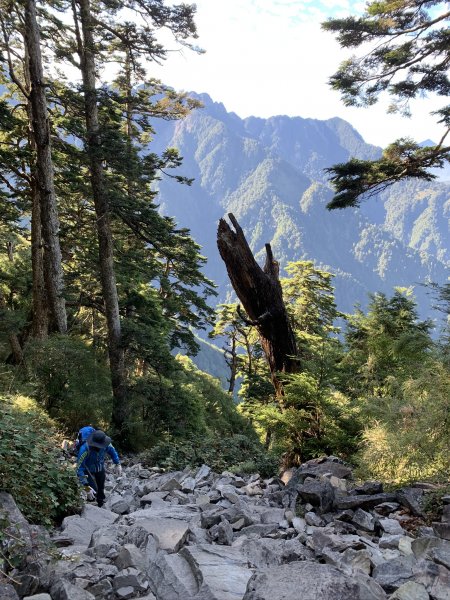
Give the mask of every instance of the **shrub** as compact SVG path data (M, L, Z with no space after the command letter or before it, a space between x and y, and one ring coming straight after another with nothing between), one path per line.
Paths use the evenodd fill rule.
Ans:
M167 438L151 449L140 455L140 461L149 465L157 465L168 470L181 470L188 466L195 467L206 464L218 473L226 470L232 470L237 473L254 472L258 471L263 477L277 474L278 461L266 454L259 443L243 435L237 434L224 437L210 434L206 436L192 437L180 440Z
M71 464L61 458L59 448L61 439L53 423L31 398L20 396L15 398L0 396L0 489L11 494L27 519L34 523L49 525L79 508L80 500L79 487L74 469Z
M34 340L26 347L26 362L30 379L35 389L34 395L51 417L56 419L70 431L75 431L88 422L96 422L103 426L108 425L111 409L111 387L108 370L104 361L88 346L80 339L68 336L54 335L44 340Z
M436 363L429 363L417 377L409 379L398 387L397 394L383 400L383 410L378 407L376 417L369 421L369 426L363 436L363 443L359 458L360 471L366 476L385 479L395 483L403 483L418 479L423 479L448 481L450 474L449 458L450 454L450 375L443 365Z

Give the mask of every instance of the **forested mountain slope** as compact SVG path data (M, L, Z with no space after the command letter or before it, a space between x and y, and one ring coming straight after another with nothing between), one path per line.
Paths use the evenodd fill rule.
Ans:
M208 259L207 272L219 285L220 300L225 300L230 289L225 271L216 247L217 220L228 212L233 212L244 229L254 252L262 261L265 242L270 242L276 258L284 265L287 261L309 259L334 272L338 307L344 311L351 311L356 301L365 306L368 292L382 291L390 293L394 286L414 286L422 315L428 311L426 293L418 284L430 279L440 283L446 282L450 260L449 240L450 184L437 182L429 184L412 181L392 187L379 198L366 202L361 209L329 212L325 208L333 193L328 184L325 168L354 156L365 159L377 158L381 150L366 143L350 124L338 118L322 121L297 117L278 116L265 119L252 117L241 119L204 94L199 97L205 106L181 122L158 122L152 148L156 152L167 146L176 146L184 157L183 174L196 179L191 187L181 186L170 180L161 180L159 201L163 213L175 216L180 226L189 227Z

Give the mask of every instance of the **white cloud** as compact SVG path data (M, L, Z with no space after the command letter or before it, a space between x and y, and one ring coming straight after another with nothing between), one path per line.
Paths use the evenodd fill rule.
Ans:
M397 115L386 115L387 101L369 109L352 109L343 107L338 94L327 87L327 81L348 53L341 50L332 35L321 30L320 25L327 17L353 13L363 10L362 3L346 0L299 1L285 0L197 0L197 23L199 34L198 44L206 50L205 55L196 55L188 51L172 53L161 68L151 64L150 73L177 89L208 93L213 99L224 103L227 109L243 117L251 115L266 117L278 114L324 119L339 116L351 122L367 141L383 146L397 137L408 135L420 140L428 138L437 139L440 130L427 113L439 106L439 102L421 101L414 103L414 120L405 120Z

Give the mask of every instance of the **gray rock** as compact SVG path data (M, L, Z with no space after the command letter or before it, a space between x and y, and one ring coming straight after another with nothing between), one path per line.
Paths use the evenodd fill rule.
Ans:
M226 519L222 519L222 520L217 526L217 543L223 545L231 545L233 541L233 529L230 523Z
M450 600L450 571L442 566L430 561L418 561L414 567L413 572L415 581L424 585L433 600Z
M385 534L380 538L379 543L379 547L382 549L398 549L401 536L399 535L391 535Z
M381 503L394 502L398 499L395 493L383 493L382 494L370 495L354 495L346 497L338 497L335 501L335 507L342 510L357 508L359 507L364 508L373 508Z
M418 559L427 559L431 557L431 552L435 549L442 549L446 553L450 553L450 541L444 540L440 538L434 537L422 537L414 540L411 545L414 556Z
M15 575L14 579L17 583L16 586L16 590L20 597L36 594L35 593L38 589L40 585L40 581L38 577L34 575L27 573Z
M176 519L158 518L153 518L139 519L139 525L157 539L159 548L171 552L177 552L184 543L189 531L189 526L186 522Z
M54 584L51 589L50 592L52 600L95 600L95 596L89 592L68 582L69 581L61 580Z
M145 557L143 553L136 546L132 544L125 544L120 550L116 559L115 560L115 566L120 570L125 569L131 567L135 568L141 571L145 571L147 566L147 562Z
M200 545L196 546L186 546L179 553L188 561L195 578L199 582L198 600L234 600L243 598L249 580L253 572L248 566L247 558L237 548L222 546Z
M0 583L0 598L3 600L19 600L19 597L16 591L12 585L3 583ZM49 598L48 596L49 600L51 600L50 596Z
M182 490L182 487L178 480L174 477L171 477L171 478L164 482L160 489L162 491Z
M202 465L198 470L195 475L194 477L196 485L197 485L201 482L207 479L211 473L211 468L206 465Z
M386 516L392 513L397 510L400 506L400 504L396 502L382 502L374 507L375 511L380 514L382 515L386 515Z
M244 538L240 538L233 546L238 548L247 558L249 565L253 566L259 569L287 563L295 561L310 560L314 558L313 552L308 548L297 538L286 540L267 538L258 539Z
M81 516L76 515L64 518L62 525L62 531L64 535L72 538L75 544L84 545L88 546L93 532L101 528L116 522L119 517L119 515L105 509L86 504L83 509Z
M304 533L306 528L306 523L305 519L298 517L294 517L292 521L292 524L295 529L298 533Z
M96 584L88 588L88 591L96 597L102 599L107 598L113 594L113 588L110 580L105 578L100 581Z
M285 510L280 508L270 508L261 513L260 518L262 523L280 523L284 518Z
M386 592L391 593L413 578L413 570L414 560L410 557L400 557L378 565L374 569L372 575L375 581L380 584Z
M93 550L94 554L97 558L103 558L107 556L111 549L117 547L119 544L119 535L117 527L109 525L93 531L90 541L89 546Z
M129 599L133 596L135 592L134 588L130 586L125 586L127 587L122 587L116 590L115 592L116 596L119 600L123 599L125 600Z
M386 518L381 520L380 518L379 523L383 531L388 534L393 535L404 535L405 533L404 529L401 526L399 522L395 519L390 519Z
M133 497L131 496L125 496L121 497L111 498L108 504L111 511L117 514L121 515L129 513L132 509L134 504Z
M432 525L434 531L436 535L443 539L448 540L450 541L450 523L444 523L434 522Z
M169 495L169 492L163 492L153 491L155 492L150 492L144 495L140 498L140 502L142 506L144 506L148 504L158 503L158 501L161 502Z
M32 596L27 596L22 599L24 600L52 600L50 595L46 593L39 593L41 594L36 594ZM3 596L2 594L1 585L0 588L0 598L2 598L2 600L9 600L7 596Z
M375 523L376 523L375 519L372 514L360 508L358 508L355 512L353 516L352 521L359 529L370 532L374 532L375 528Z
M194 491L196 484L195 478L190 476L188 476L181 481L181 487L182 491L187 493L192 492Z
M288 564L257 572L249 582L243 600L358 600L362 599L359 587L355 580L345 575L332 566L308 562L293 562Z
M429 595L424 586L420 584L413 582L407 582L398 588L390 598L390 600L429 600Z
M450 521L450 504L445 504L447 505L444 505L442 510L441 521L445 523L449 523Z
M335 495L334 494L334 490L328 480L323 481L311 480L312 481L307 481L303 484L297 485L296 490L298 494L302 499L305 502L311 503L320 513L324 513L328 512L332 509Z
M149 565L148 574L151 589L153 593L157 594L158 600L192 600L196 595L199 588L199 583L193 573L189 563L184 557L177 554L167 554L164 552L159 552L155 560Z
M308 461L302 464L292 475L286 483L288 483L288 487L294 487L303 482L308 477L319 477L328 474L340 479L347 479L351 477L352 473L351 468L345 465L342 461L319 458ZM285 480L289 477L283 475Z
M409 509L413 515L417 516L422 517L424 516L422 507L422 503L424 498L424 490L417 488L405 488L396 491L397 501L403 506Z
M236 536L246 535L247 536L253 536L264 537L271 534L278 532L278 525L274 524L254 524L243 528L237 532L234 532Z
M0 492L0 520L2 523L2 532L6 538L10 535L12 540L16 539L20 539L20 544L14 544L14 547L10 547L10 551L14 556L14 563L19 568L25 568L27 564L27 558L34 549L34 542L32 534L32 529L28 522L19 509L11 495L6 492Z
M148 580L145 574L135 568L130 567L121 570L116 575L113 580L113 586L116 591L121 588L126 587L131 587L136 591L140 591L145 592L148 588Z
M333 551L342 552L348 548L352 548L356 550L361 550L367 548L358 535L337 535L322 529L315 529L312 534L310 543L316 554L320 555L326 547Z
M368 481L361 485L354 488L353 491L354 494L363 495L370 495L379 494L383 492L383 486L382 482L376 481Z
M445 567L450 570L450 547L437 547L432 549L429 553L430 559L439 564Z

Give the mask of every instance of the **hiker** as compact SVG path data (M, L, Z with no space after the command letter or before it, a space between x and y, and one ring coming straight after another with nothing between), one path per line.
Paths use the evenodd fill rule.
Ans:
M111 439L102 430L95 430L90 433L85 442L83 442L78 452L77 467L77 475L86 492L87 500L92 500L97 499L97 503L100 508L103 504L105 499L104 489L106 476L104 464L107 453L117 467L116 473L120 476L122 473L122 468L120 464L120 460L117 452L111 443Z

